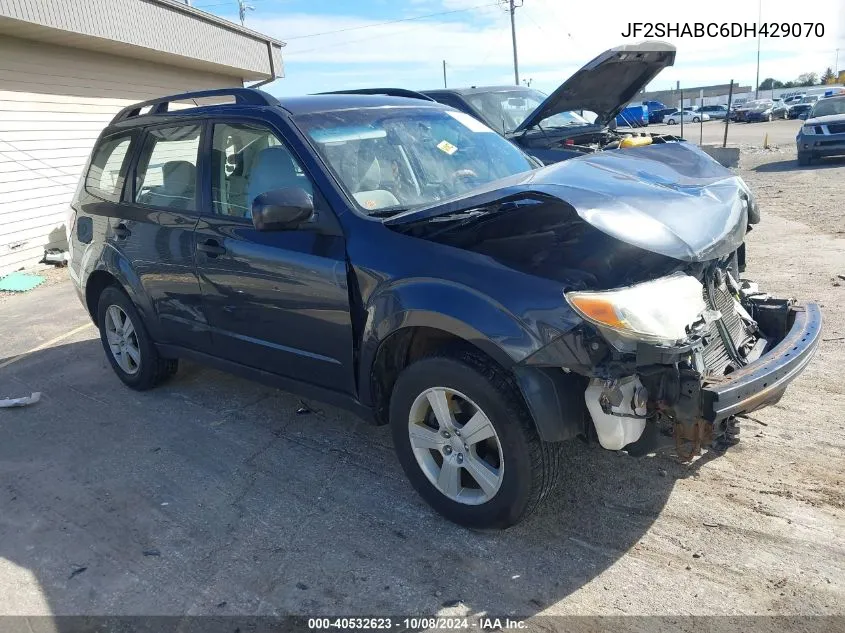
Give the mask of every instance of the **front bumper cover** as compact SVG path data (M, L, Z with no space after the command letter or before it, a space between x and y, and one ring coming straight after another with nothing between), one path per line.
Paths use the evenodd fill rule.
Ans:
M793 320L787 335L773 348L757 360L716 381L711 378L706 379L701 388L701 408L702 418L710 422L717 422L776 403L781 397L787 386L804 370L816 351L820 338L822 318L819 306L813 302L803 306L792 306Z

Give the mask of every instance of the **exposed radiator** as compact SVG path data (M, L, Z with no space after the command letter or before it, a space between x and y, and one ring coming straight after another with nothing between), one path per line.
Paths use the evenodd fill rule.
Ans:
M741 318L737 313L734 300L724 282L715 286L714 291L715 304L710 299L706 288L704 289L703 296L705 303L709 308L717 310L722 314L721 322L727 330L736 349L740 348L751 338ZM710 374L724 375L728 368L737 369L737 362L733 360L723 340L717 322L710 322L709 327L710 334L702 353L704 364Z

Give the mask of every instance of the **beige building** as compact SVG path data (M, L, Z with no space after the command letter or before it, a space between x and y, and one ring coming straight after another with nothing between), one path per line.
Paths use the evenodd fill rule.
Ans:
M140 100L190 90L240 86L246 81L267 81L284 76L280 42L191 7L178 0L0 0L0 276L40 261L46 248L65 246L65 217L81 172L97 135L121 107Z

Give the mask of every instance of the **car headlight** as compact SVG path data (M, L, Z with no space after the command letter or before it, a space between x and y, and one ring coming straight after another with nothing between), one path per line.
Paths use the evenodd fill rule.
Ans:
M670 345L687 338L687 329L706 309L703 297L703 285L696 279L681 272L669 276L627 287L605 291L574 291L565 293L565 298L573 309L586 320L598 326L600 330L610 330L625 339Z
M802 133L805 134L812 134L810 135L816 134L815 127L816 126L810 125L803 125L802 128Z

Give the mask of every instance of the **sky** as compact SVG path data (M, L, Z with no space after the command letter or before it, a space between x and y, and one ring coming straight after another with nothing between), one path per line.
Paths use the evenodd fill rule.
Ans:
M254 10L248 11L245 26L284 41L285 77L264 88L279 96L364 87L438 88L443 86L442 61L446 61L447 85L452 87L514 83L509 13L500 1L483 0L247 0ZM515 12L520 80L531 80L531 87L549 93L586 62L610 47L642 41L644 36L625 38L630 22L713 23L757 23L758 2L737 0L658 2L623 0L524 0ZM785 82L805 72L821 73L835 65L838 46L840 70L845 68L845 2L841 0L815 0L811 3L759 0L763 23L822 23L825 35L795 38L760 38L760 80L770 76ZM664 70L650 85L649 90L670 89L680 80L682 87L727 83L733 79L741 85L755 84L757 38L683 38L663 38L678 47L675 65ZM195 7L238 22L237 0L191 0Z

